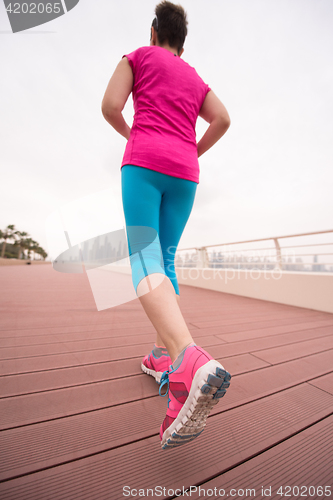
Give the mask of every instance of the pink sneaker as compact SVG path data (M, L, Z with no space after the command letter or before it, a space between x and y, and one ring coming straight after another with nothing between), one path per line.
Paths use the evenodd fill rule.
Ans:
M167 352L166 348L157 348L155 347L150 354L146 355L142 360L141 367L142 371L154 377L157 383L160 383L160 380L163 373L168 370L171 363L171 359Z
M184 350L182 359L177 358L175 363L176 367L170 366L170 370L163 373L159 390L160 396L162 387L167 384L167 392L164 396L169 393L168 407L166 415L160 429L160 436L162 449L171 448L185 444L196 438L204 429L208 415L211 410L225 394L230 384L231 375L201 347L192 344Z

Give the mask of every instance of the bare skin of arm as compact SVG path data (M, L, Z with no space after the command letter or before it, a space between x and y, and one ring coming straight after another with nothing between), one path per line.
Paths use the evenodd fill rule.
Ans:
M230 126L230 117L225 107L211 89L207 94L199 114L200 118L201 117L210 124L207 130L197 145L198 157L199 157L209 149L223 136Z
M130 128L124 119L122 112L133 87L133 74L128 60L125 56L117 66L109 82L102 103L102 113L104 117L114 129L128 140L130 135Z

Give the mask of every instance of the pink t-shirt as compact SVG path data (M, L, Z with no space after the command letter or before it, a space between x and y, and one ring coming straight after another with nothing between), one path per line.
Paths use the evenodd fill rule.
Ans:
M144 46L123 57L127 57L133 72L134 80L132 92L135 114L130 136L126 146L121 167L128 164L144 167L172 176L190 180L199 183L199 167L195 128L198 115L207 93L211 89L200 77L194 68L168 50L158 46Z

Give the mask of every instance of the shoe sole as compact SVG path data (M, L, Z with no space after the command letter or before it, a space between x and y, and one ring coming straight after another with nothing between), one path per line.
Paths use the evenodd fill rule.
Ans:
M223 367L220 363L215 360L211 360L197 370L193 379L189 395L175 420L164 432L161 443L162 449L168 449L183 445L191 441L200 435L203 431L206 424L206 420L211 410L225 394L230 384L231 375Z
M161 375L162 377L163 372L157 372L148 368L142 363L141 364L141 370L145 373L154 377L156 382L159 383L160 383Z

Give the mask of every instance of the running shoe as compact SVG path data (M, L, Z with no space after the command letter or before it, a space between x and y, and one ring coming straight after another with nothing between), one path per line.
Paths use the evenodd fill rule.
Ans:
M209 413L224 395L230 384L231 376L220 363L215 360L204 350L195 344L191 344L181 354L169 370L163 373L159 390L160 395L162 395L162 389L166 384L167 390L163 396L169 394L167 414L160 428L160 436L162 449L173 448L188 443L197 437L204 429Z
M163 373L168 370L172 362L170 356L165 348L160 348L155 346L151 353L145 356L142 361L141 366L142 371L154 377L157 383L160 383L160 380Z

